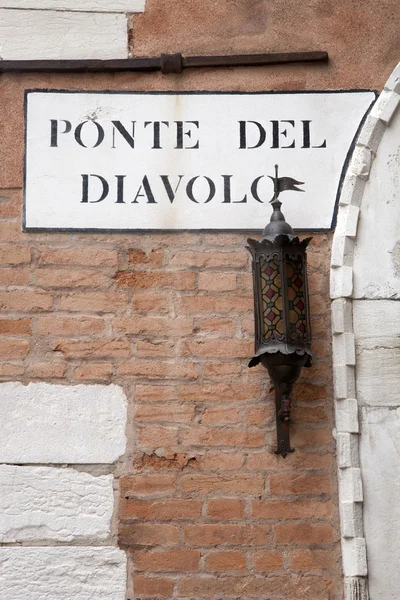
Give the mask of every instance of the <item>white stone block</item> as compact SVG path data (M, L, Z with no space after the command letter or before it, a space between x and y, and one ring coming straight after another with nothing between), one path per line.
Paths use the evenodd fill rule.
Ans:
M351 267L343 266L344 267L334 268L331 269L330 287L330 292L331 298L350 297L352 296L353 288L353 270Z
M354 434L338 432L337 437L337 460L339 469L346 469L352 467L359 467L359 452L358 448L359 442L359 438L357 434Z
M374 406L398 406L400 402L400 347L389 347L387 348L380 346L370 348L371 340L361 340L357 342L357 394L360 404ZM376 340L371 342L376 344Z
M355 342L353 333L342 333L344 334L333 335L333 349L334 365L356 365L355 356Z
M400 95L391 90L384 90L380 95L378 99L371 112L372 116L377 118L388 124L389 124L393 116L399 105L400 101Z
M363 145L376 152L384 133L386 128L386 124L380 119L370 114L367 118L365 123L362 128L360 135L357 141L358 145Z
M371 150L364 146L360 145L356 145L352 158L349 165L349 175L355 175L365 181L368 180L371 167L372 163L372 154Z
M110 534L110 527L113 510L113 475L96 476L70 469L59 469L48 467L29 467L0 465L0 543L23 542L42 542L50 540L64 542L70 542L78 538L88 543L107 539Z
M344 235L352 238L356 238L358 220L359 218L360 210L357 206L351 205L345 206L347 207L342 207L339 214L338 227L338 233L342 233Z
M400 408L379 407L362 409L360 445L360 456L363 476L364 498L364 532L367 548L371 599L396 600L399 596L400 574L399 570L400 558L400 538L399 534L400 512L400 477Z
M342 538L342 552L343 568L345 577L367 576L366 546L364 538L354 538L350 539Z
M125 452L126 399L122 387L114 385L54 385L43 383L32 383L26 386L18 382L0 384L0 463L28 464L33 463L113 463Z
M352 205L360 206L365 187L365 181L359 178L356 174L352 173L348 173L346 176L340 196L339 202L339 206Z
M338 298L333 301L331 306L332 308L332 326L333 334L347 333L351 333L353 331L352 320L353 316L352 307L352 301L349 299L342 298Z
M145 5L145 0L114 0L111 2L107 0L20 0L0 0L0 8L27 9L55 10L64 11L97 12L123 12L128 13L143 12Z
M357 399L346 398L348 399L338 400L335 404L336 428L338 432L357 433L359 432L358 412L358 404Z
M354 247L354 240L346 235L342 235L337 231L334 236L333 240L331 258L331 266L333 267L352 266L353 261Z
M127 27L127 17L123 14L65 12L34 10L30 11L9 9L0 9L0 59L7 60L52 59L106 59L127 58L128 54Z
M370 600L368 588L368 581L366 577L345 577L345 600Z
M340 502L340 519L342 536L346 538L363 537L363 503L347 502Z
M387 81L385 85L385 89L393 91L399 94L400 94L400 62L396 67Z
M124 600L126 589L126 556L124 551L111 547L0 547L0 594L1 600Z
M400 302L391 300L382 300L378 301L370 300L354 300L353 304L354 318L354 328L356 339L367 338L371 339L376 338L400 338Z
M351 397L355 397L355 372L353 366L345 365L335 365L334 370L334 383L335 395L338 400L343 399Z
M341 502L363 502L363 491L361 475L361 468L352 467L351 468L345 469L339 471L339 493Z

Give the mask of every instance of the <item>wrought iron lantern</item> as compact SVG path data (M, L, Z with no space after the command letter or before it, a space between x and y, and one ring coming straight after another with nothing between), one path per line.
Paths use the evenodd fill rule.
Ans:
M271 201L273 210L269 224L265 227L260 241L249 239L247 248L253 257L252 265L254 292L255 338L255 353L248 364L250 368L260 363L267 368L275 389L277 440L278 446L276 452L284 457L294 450L290 447L289 428L291 405L290 394L303 366L307 367L311 366L311 336L306 263L306 249L311 237L301 241L295 236L292 228L286 221L280 209L282 204L278 198L280 193L286 190L305 191L297 188L303 183L289 177L278 177L278 167L275 165L275 177L271 177L274 183L274 196Z

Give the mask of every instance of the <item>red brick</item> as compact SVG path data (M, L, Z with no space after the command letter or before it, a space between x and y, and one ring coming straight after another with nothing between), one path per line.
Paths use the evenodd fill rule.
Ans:
M0 198L0 218L8 218L19 217L21 213L21 202L20 198L15 196L13 197L12 190L8 190L3 192Z
M231 452L233 453L212 452L208 452L205 456L203 462L203 471L228 471L237 470L241 468L243 464L244 460L244 455L241 453Z
M327 429L323 429L293 428L291 439L293 447L298 449L305 448L315 451L313 450L320 448L329 449L333 448L333 437L331 431Z
M203 273L199 273L198 282L198 288L201 290L221 292L224 291L231 291L236 289L236 274L225 274L217 272L213 273L201 272Z
M53 305L53 295L49 293L44 293L27 291L16 291L0 292L0 309L16 311L30 311L34 312L44 310L50 310Z
M249 454L247 458L247 468L251 470L260 471L265 471L271 469L291 469L295 468L310 469L322 469L329 468L333 465L334 457L330 454L307 454L297 451L292 455L290 461L281 461L279 456L276 455L272 452L262 451Z
M159 362L140 360L135 359L129 362L124 362L118 365L118 371L121 377L142 377L152 379L179 379L197 379L198 377L197 367L196 363L184 363L178 364L163 362Z
M0 377L13 377L24 374L25 368L23 365L9 364L5 363L0 363Z
M249 407L246 412L247 423L250 425L265 426L267 423L270 424L274 421L275 417L275 407L271 405L267 405L263 404L265 405L259 406Z
M185 431L183 434L182 444L186 446L213 446L258 447L264 444L265 433L261 430L252 431L246 430L242 430L231 428L217 429L211 428L199 427Z
M19 221L0 221L0 240L3 242L26 242L26 233L22 232L21 225Z
M239 311L251 311L254 303L253 297L249 296L225 296L218 295L214 296L206 295L198 295L196 296L184 296L180 298L178 310L181 312L190 314L215 312L228 313Z
M230 492L235 493L258 494L262 493L264 489L264 481L263 477L255 475L239 474L229 476L225 475L213 475L191 474L182 476L181 484L183 493L196 492L203 495L213 492Z
M146 425L148 426L139 428L137 435L137 443L139 447L156 448L161 446L166 447L177 446L179 443L179 430L170 428L153 426Z
M81 269L77 270L67 269L61 269L43 268L34 270L34 276L36 284L42 287L54 288L87 287L108 287L111 282L110 278L102 273L92 269Z
M159 292L161 293L153 294L149 293L135 294L133 295L131 300L132 308L135 311L148 313L153 312L159 312L163 313L168 311L168 294Z
M113 365L108 363L99 363L97 364L85 364L79 367L74 370L74 378L77 380L89 380L108 381L113 373Z
M171 550L167 551L139 551L134 553L134 563L135 569L139 571L168 572L187 572L199 570L200 562L200 551L196 550Z
M269 572L279 570L283 567L283 557L282 553L275 550L261 550L253 553L253 566L256 571L265 572Z
M118 312L125 308L126 302L125 295L122 293L111 293L89 292L87 293L73 293L61 296L60 301L60 310L82 311L105 312L109 312L113 313Z
M249 384L233 383L226 382L220 383L201 384L181 385L178 389L178 395L181 400L196 401L218 401L216 402L248 401L252 399L259 399L261 392L261 388L258 382Z
M41 265L70 265L94 267L115 267L118 263L118 256L116 250L92 247L93 246L82 246L71 248L53 248L49 247L39 248L37 262Z
M237 550L232 550L230 551L220 551L207 554L205 558L205 566L208 571L225 572L246 570L246 555L244 552Z
M214 498L216 499L209 500L207 504L207 516L213 519L223 520L238 519L244 517L245 500L237 498Z
M31 256L29 247L25 246L7 245L9 246L0 246L0 265L18 265L31 262L30 261Z
M327 420L327 416L326 411L324 406L317 406L315 407L296 407L293 411L293 422L298 423L318 423L323 422Z
M245 358L252 355L254 346L253 342L230 340L221 340L217 339L213 340L203 340L187 340L182 342L181 349L181 355L187 355L209 357L240 358Z
M156 385L143 385L137 384L135 392L135 400L138 402L154 402L173 401L177 399L177 393L175 387L171 385L160 384Z
M280 524L275 526L275 538L278 543L293 543L306 545L315 544L332 543L335 539L335 531L330 525L308 524L291 524Z
M273 474L270 478L270 488L271 494L278 495L301 494L314 495L327 494L331 492L330 480L327 475L301 475L284 473L282 474Z
M25 358L29 352L30 346L28 340L17 340L13 338L7 338L3 339L0 339L0 359L10 359Z
M120 504L120 519L160 520L197 519L201 514L201 502L197 500L176 498L178 499L154 501L145 501L128 498L122 498Z
M205 377L216 378L231 377L235 375L239 375L243 369L240 365L232 363L223 363L219 362L212 362L203 364L203 372Z
M31 335L31 319L22 318L20 319L0 319L0 335Z
M146 252L139 248L129 249L128 258L129 264L150 264L154 266L159 266L163 264L164 258L164 254L161 250L157 249L153 249Z
M184 527L184 535L185 543L194 546L215 546L219 545L236 546L248 545L263 546L268 543L269 537L269 528L264 526L232 525L203 524L201 525L188 525Z
M334 569L334 556L330 550L304 549L297 549L290 553L290 568L295 570L304 571L313 570L330 569Z
M119 522L119 542L125 545L156 546L163 545L167 546L176 545L178 542L179 534L179 530L177 526L162 524L133 523Z
M158 338L153 340L138 340L136 343L136 350L135 354L139 357L170 357L175 355L176 351L176 342L168 340L168 341L159 340Z
M195 276L193 272L167 271L119 271L114 278L117 283L118 287L140 289L169 288L173 288L177 290L193 290L195 286Z
M234 333L234 324L232 320L226 318L210 317L206 317L204 318L196 318L194 330L195 333L216 332L227 335L228 336L233 337Z
M271 501L267 502L253 501L252 508L252 517L260 519L311 519L330 518L333 512L332 503L328 501L326 502L317 502L308 499L304 501L293 501L289 502L279 501Z
M205 424L209 424L240 423L242 419L239 408L235 407L228 407L224 406L222 407L213 407L206 409L204 413L201 418L201 423Z
M34 363L29 365L26 371L27 376L33 379L43 379L43 380L55 378L62 378L65 376L67 369L67 365L62 363L49 363Z
M143 334L148 335L152 333L157 334L157 336L164 335L170 336L175 334L180 337L191 334L193 330L193 319L185 317L178 317L174 318L164 317L136 317L134 318L117 318L113 320L113 329L116 333L129 334Z
M141 474L133 476L120 478L120 485L121 495L124 497L129 497L136 494L156 494L172 492L176 490L176 476L168 474Z
M148 597L152 598L156 596L166 597L173 595L174 583L172 580L164 578L157 578L153 577L151 578L144 575L139 575L134 578L134 584L135 594L137 598Z
M193 420L195 413L195 407L187 404L168 404L166 405L152 404L150 405L137 405L135 409L134 417L136 421L154 422L189 423Z
M322 400L327 400L329 396L326 386L322 386L316 385L312 383L301 382L296 384L294 388L294 396L297 402L318 402Z
M175 254L171 261L171 265L190 267L196 267L213 268L224 267L241 268L248 265L248 258L246 253L244 250L241 252L234 252L180 251Z
M17 269L13 268L4 268L0 269L0 285L3 286L7 285L16 286L22 286L29 285L30 279L30 273L29 269L25 269L21 267Z
M104 330L104 319L97 317L63 317L50 315L52 316L44 316L39 318L39 334L44 335L86 335L99 333Z
M52 349L57 352L61 352L66 358L87 358L91 359L96 358L119 357L128 357L130 354L130 345L128 341L111 340L103 339L98 340L82 341L73 341L55 340L51 345Z
M319 576L298 576L256 577L252 575L243 577L219 577L193 576L182 578L178 584L178 592L174 594L179 598L188 598L192 599L203 598L217 599L225 597L227 593L231 596L242 600L254 597L276 598L288 600L332 600L331 592L332 582Z

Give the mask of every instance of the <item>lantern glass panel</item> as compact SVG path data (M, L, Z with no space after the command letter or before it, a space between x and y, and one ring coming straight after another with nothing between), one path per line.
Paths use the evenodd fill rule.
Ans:
M282 301L282 279L280 269L280 263L278 255L267 261L263 256L260 261L261 289L262 312L263 334L263 341L267 342L273 339L282 339L284 332L283 299Z
M300 255L296 257L286 256L287 289L289 314L289 337L291 341L299 340L307 342L306 298L305 300L304 277L304 266L303 257Z

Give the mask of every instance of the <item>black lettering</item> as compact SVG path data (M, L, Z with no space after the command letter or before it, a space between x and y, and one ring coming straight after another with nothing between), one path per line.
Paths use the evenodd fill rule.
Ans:
M181 182L183 175L179 175L178 177L179 177L178 183L175 188L175 190L173 190L171 185L169 181L169 176L167 175L161 175L160 177L162 181L167 194L171 204L173 203L177 192Z
M50 147L58 147L58 123L59 121L51 119L50 121L51 125L51 134ZM65 125L64 131L61 131L62 134L70 132L72 127L70 122L66 120L61 120L60 123L64 123Z
M326 139L318 146L311 146L311 142L310 127L311 121L309 120L302 120L303 126L303 143L302 148L326 148Z
M176 144L175 149L199 149L199 140L192 146L184 146L183 139L184 135L191 139L193 133L189 130L183 132L183 127L186 123L194 125L199 129L199 121L175 121L177 128L177 133Z
M117 183L117 198L116 203L125 203L123 197L124 199L124 181L125 175L116 175Z
M136 198L143 197L147 198L147 203L156 203L156 201L152 192L147 176L144 176L141 186L140 186L136 195L132 203L138 203ZM142 188L144 192L143 194L142 192Z
M287 146L281 146L280 143L279 136L281 135L287 138L287 130L285 129L281 131L280 128L280 123L287 123L294 127L295 123L293 120L288 120L276 121L271 121L272 125L272 144L271 148L295 148L295 141L293 140L291 144Z
M167 125L167 129L169 127L169 123L166 121L156 121L154 122L148 121L143 124L145 128L153 123L153 145L152 149L162 149L160 140L160 136L161 124Z
M263 176L259 176L261 177L257 177L253 182L251 186L251 192L253 196L258 202L263 203L258 194L258 184L261 179L265 177Z
M231 196L231 181L230 181L233 176L231 175L222 175L222 177L224 181L224 198L223 203L246 203L247 201L247 193L242 200L238 201L232 201Z
M85 148L89 147L83 143L81 136L83 127L86 123L92 123L97 129L97 141L92 147L96 147L100 145L104 139L104 131L102 127L95 121L89 120L91 121L85 121L81 123L76 127L75 132L75 139L79 145Z
M196 176L189 181L186 187L186 193L190 200L196 203L199 203L199 201L195 199L193 192L193 188L196 181L201 176ZM203 203L208 203L215 195L216 191L216 187L213 181L208 177L204 176L204 178L208 183L210 189L208 197Z
M96 203L100 202L106 198L109 192L109 185L106 179L99 175L93 174L87 175L89 174L82 174L82 198L81 203ZM98 200L89 200L89 177L96 177L101 182L102 186L102 191L101 195Z
M115 130L117 130L131 147L134 148L135 122L136 121L132 121L132 135L130 134L120 121L111 121L114 127L112 133L112 148L115 148Z
M266 137L266 132L263 126L259 123L255 121L239 121L239 132L240 142L239 149L252 149L257 148L264 144ZM259 135L259 139L257 143L253 146L247 146L247 123L251 123L257 126Z

